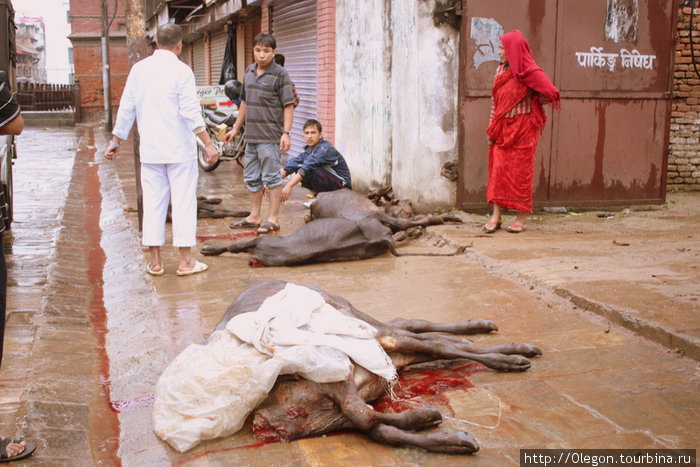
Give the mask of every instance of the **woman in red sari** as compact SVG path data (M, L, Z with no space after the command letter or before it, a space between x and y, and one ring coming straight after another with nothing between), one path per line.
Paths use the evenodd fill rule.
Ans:
M483 228L486 233L493 233L501 227L502 209L512 209L517 211L517 216L507 230L513 233L522 232L526 227L527 215L532 212L532 200L535 154L540 135L546 121L543 104L552 103L555 108L560 108L560 97L559 92L533 58L528 44L518 29L501 36L499 51L501 62L496 72L492 92L492 109L487 132L489 140L489 177L486 194L488 202L493 204L493 214Z

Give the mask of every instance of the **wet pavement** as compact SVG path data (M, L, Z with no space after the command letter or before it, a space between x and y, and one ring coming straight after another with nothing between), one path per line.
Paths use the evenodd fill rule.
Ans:
M189 277L175 277L176 251L164 248L166 275L154 278L145 274L146 259L138 236L132 156L127 143L113 164L101 156L107 137L100 127L81 126L73 128L28 128L19 139L15 175L15 222L5 238L9 271L8 312L4 364L0 373L0 434L37 440L38 450L26 465L363 465L517 465L520 448L698 448L700 428L699 318L700 194L669 194L667 205L633 207L625 210L533 214L525 234L481 234L484 214L462 213L465 224L430 227L427 236L401 248L413 251L449 251L456 244L472 245L463 256L445 258L381 256L370 260L283 268L250 268L247 254L197 258L211 266L207 272ZM503 374L471 366L463 384L420 396L421 402L439 408L444 416L443 428L470 431L482 448L470 457L431 454L414 448L395 448L376 444L361 434L349 432L286 443L262 443L253 438L248 424L234 436L206 442L181 455L154 435L151 414L154 384L164 368L182 349L207 337L229 304L246 286L270 278L320 286L384 321L398 316L446 322L482 317L496 321L500 332L474 338L479 343L531 342L544 350L528 372ZM222 198L224 207L237 209L249 207L239 168L226 161L212 173L200 173L199 195ZM200 247L205 242L225 243L234 237L229 218L199 220ZM282 234L302 225L306 198L302 189L298 187L281 211Z

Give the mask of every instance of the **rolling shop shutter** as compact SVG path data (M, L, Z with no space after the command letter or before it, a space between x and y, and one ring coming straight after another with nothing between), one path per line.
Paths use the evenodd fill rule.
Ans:
M191 68L193 67L192 63L190 63L190 50L192 46L189 44L183 44L183 48L181 53L179 57L180 61L181 61L186 64Z
M193 50L193 66L192 66L197 86L201 86L205 85L205 72L204 65L205 67L204 50L204 43L203 39L201 39L192 44Z
M221 30L216 32L211 35L211 85L218 85L224 56L227 37L228 37L226 32L222 26Z
M272 32L278 42L276 52L284 55L286 59L285 67L296 87L300 100L299 106L295 109L291 143L290 156L297 156L306 144L303 135L303 123L310 118L317 118L317 17L316 0L303 0L294 2L279 2L274 5L272 12Z

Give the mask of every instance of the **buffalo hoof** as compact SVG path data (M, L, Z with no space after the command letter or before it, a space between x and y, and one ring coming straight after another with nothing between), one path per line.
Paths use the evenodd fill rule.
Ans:
M479 361L488 367L497 371L508 372L526 371L530 368L531 364L528 359L520 355L506 355L499 353L488 353L481 356L482 357Z
M479 448L478 444L473 436L466 432L454 432L450 433L436 433L427 435L429 444L423 446L427 451L454 454L469 454L477 452Z
M542 355L542 350L536 346L528 343L521 344L512 344L514 351L513 353L526 357L530 358Z
M204 245L200 251L201 254L207 256L212 256L219 255L223 253L228 250L224 247L223 247L212 245Z

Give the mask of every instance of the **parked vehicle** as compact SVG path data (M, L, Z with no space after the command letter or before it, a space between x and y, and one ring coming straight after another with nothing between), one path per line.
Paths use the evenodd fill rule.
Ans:
M16 70L15 72L16 60L15 29L14 20L14 10L10 0L0 0L0 78L15 91ZM13 199L12 166L13 161L16 157L16 147L13 135L1 135L0 140L0 230L9 229L13 219Z
M200 166L203 170L209 172L214 170L225 160L237 162L241 168L244 167L245 141L245 128L242 126L234 139L230 142L225 142L224 137L227 132L230 131L238 115L238 109L231 113L226 113L210 109L204 104L202 107L202 114L206 127L211 139L219 154L218 160L213 164L208 164L206 160L206 153L204 149L204 145L198 138L198 155L197 159ZM224 91L227 97L239 107L241 101L240 98L241 83L236 80L230 80L225 84Z

